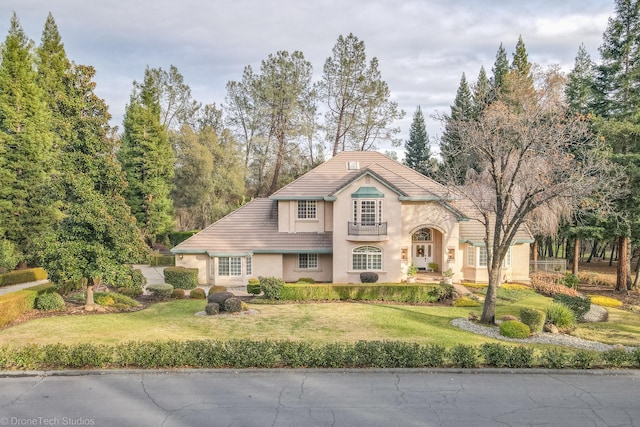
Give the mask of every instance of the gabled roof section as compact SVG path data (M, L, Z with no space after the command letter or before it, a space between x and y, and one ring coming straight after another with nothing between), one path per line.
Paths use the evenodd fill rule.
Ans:
M278 233L278 224L277 201L264 198L259 198L250 202L171 249L172 254L192 254L205 253L211 256L237 256L248 255L252 253L332 253L332 233Z
M397 193L404 200L441 200L447 198L448 192L446 187L381 153L373 151L352 151L340 153L276 192L270 198L275 200L324 199L331 200L334 195L351 182L357 179L365 173L369 173Z

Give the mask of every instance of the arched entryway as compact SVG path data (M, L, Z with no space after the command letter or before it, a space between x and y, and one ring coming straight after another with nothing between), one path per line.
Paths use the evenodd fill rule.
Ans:
M424 227L417 230L412 233L412 263L419 269L425 271L433 270L429 265L436 264L440 265L442 260L441 251L442 253L442 233L434 228L428 227Z

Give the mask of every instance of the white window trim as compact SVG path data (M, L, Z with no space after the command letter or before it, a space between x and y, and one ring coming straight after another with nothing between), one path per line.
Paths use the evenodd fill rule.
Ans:
M318 204L316 200L301 200L297 202L296 209L296 218L299 220L317 220L317 214ZM300 216L302 212L305 216Z
M375 271L375 272L384 270L384 249L375 246L365 245L363 246L359 246L355 248L351 251L351 267L352 271ZM365 268L363 269L356 268L354 261L354 255L365 255ZM380 260L380 264L379 268L372 268L369 266L373 265L373 257L378 257L378 255ZM362 248L367 248L367 251L360 252L356 252L357 250ZM375 250L370 250L371 247Z
M308 254L298 254L298 267L297 265L298 270L317 270L319 262L318 255L319 254L310 253ZM302 255L306 257L306 263L307 265L305 267L301 266L301 259ZM311 264L315 263L315 265Z

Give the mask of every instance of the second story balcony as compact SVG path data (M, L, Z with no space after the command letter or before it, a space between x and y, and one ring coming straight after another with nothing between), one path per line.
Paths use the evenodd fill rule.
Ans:
M348 222L348 235L351 236L367 237L378 238L387 236L387 222L366 223L358 222Z

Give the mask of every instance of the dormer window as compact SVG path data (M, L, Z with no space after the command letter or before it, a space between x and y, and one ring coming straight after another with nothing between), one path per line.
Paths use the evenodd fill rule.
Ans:
M317 219L317 202L314 200L301 200L297 202L297 219Z

